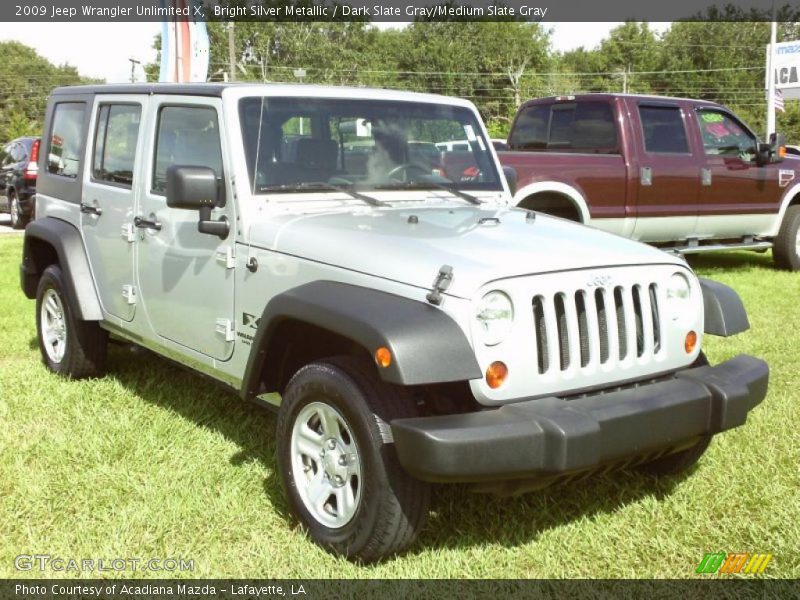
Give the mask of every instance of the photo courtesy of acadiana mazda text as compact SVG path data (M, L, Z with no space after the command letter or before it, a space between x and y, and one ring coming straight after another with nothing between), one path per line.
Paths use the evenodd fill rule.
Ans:
M507 496L621 466L667 475L687 470L700 459L715 435L742 425L767 393L768 365L745 354L711 366L703 353L705 335L732 336L750 327L738 294L725 285L697 277L683 259L643 244L563 219L513 206L515 172L503 169L475 105L465 100L399 91L278 84L135 84L58 87L49 98L38 164L36 219L26 227L20 277L25 296L36 300L35 317L41 358L50 370L69 378L103 377L109 341L143 347L226 385L246 400L277 410L277 467L291 512L315 542L336 554L361 562L377 561L409 547L427 520L433 485L462 482L472 489Z

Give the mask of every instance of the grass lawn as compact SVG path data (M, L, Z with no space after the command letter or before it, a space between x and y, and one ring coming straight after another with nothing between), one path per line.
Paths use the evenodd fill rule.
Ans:
M65 558L193 558L195 571L177 576L306 578L349 577L471 577L494 578L567 577L690 577L706 551L773 553L766 576L800 578L800 275L774 271L769 254L731 253L692 259L698 272L733 286L743 297L753 329L732 339L709 338L705 348L713 363L743 352L766 358L771 367L770 392L745 426L717 437L691 477L658 480L638 473L626 472L511 499L472 494L463 486L438 487L428 525L408 553L373 566L357 566L331 556L310 543L288 516L274 464L274 417L162 359L112 346L109 375L98 381L69 382L48 373L41 364L35 338L34 303L23 297L18 280L22 236L0 238L0 510L0 578L25 576L14 569L15 555L43 553Z

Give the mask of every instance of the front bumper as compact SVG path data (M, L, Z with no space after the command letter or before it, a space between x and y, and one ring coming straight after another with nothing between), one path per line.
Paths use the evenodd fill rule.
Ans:
M618 391L601 393L568 400L552 397L524 401L481 412L393 420L391 426L400 463L412 475L422 480L436 482L475 482L552 475L587 469L627 457L672 447L702 435L718 433L744 424L749 411L763 400L767 391L769 368L764 361L744 354L715 366L704 366L677 372L669 379Z

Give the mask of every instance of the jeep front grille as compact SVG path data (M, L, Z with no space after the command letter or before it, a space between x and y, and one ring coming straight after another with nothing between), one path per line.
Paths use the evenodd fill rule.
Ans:
M627 285L580 289L573 293L559 292L552 295L535 295L532 304L537 368L540 374L620 363L660 352L662 335L656 283Z

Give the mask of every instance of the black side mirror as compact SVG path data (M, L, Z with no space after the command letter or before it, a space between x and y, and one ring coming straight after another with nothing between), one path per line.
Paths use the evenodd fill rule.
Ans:
M219 236L222 240L228 237L230 227L227 219L224 215L218 220L213 220L211 212L213 208L217 206L219 194L219 186L214 170L208 167L201 167L172 165L167 170L167 205L172 208L190 210L199 210L200 218L198 225L198 232Z
M774 163L778 163L783 161L786 154L786 146L785 135L777 133L772 133L769 140L770 154L770 162Z
M771 159L771 145L767 143L758 143L756 153L755 160L756 166L763 166L769 163Z
M512 167L508 166L503 166L503 172L505 176L511 195L514 196L517 190L517 174L516 170Z

